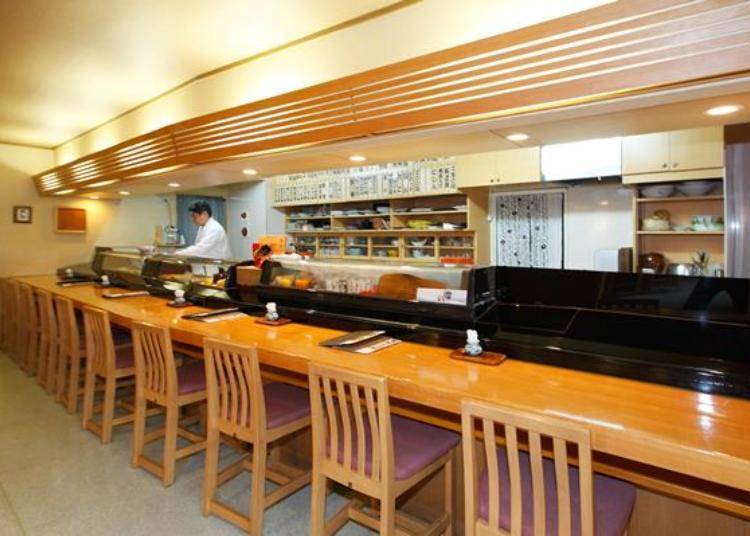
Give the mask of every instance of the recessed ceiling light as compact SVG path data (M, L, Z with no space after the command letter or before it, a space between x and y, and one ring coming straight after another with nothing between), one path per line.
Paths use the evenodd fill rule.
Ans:
M107 180L94 183L84 186L87 188L94 188L106 186L119 182L119 179L113 179L111 180Z
M178 188L182 185L179 183L175 182L171 182L167 185L171 188Z
M55 191L53 195L66 195L72 193L76 191L75 189L64 189L66 190L61 190L56 192Z
M723 105L715 107L706 110L705 114L712 116L719 116L728 115L737 112L743 108L738 105Z
M362 162L366 160L366 157L362 155L351 155L350 157L349 155L349 160L353 162Z
M506 139L513 142L519 142L528 140L530 136L528 134L522 133L514 133L509 135L508 136L507 134Z
M247 168L242 170L242 172L244 175L251 176L257 175L258 171L252 168Z
M128 196L132 194L128 191L118 191L119 195L126 196Z
M89 199L94 200L99 200L100 198L100 197L95 195L93 196L89 196Z

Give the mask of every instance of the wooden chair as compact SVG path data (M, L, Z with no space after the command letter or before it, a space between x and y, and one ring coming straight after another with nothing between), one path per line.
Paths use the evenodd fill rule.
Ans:
M9 289L8 291L9 305L12 311L10 322L10 337L9 352L13 360L17 365L21 366L21 357L25 343L24 316L25 310L22 305L20 286L18 281L11 279L9 282Z
M133 349L129 346L115 348L108 312L87 306L83 310L84 321L86 366L83 399L82 428L90 431L100 437L102 443L107 443L111 441L113 427L134 421L133 404L125 400L116 400L117 383L133 379L135 375L135 367ZM104 383L104 399L102 403L95 406L94 402L97 380ZM119 407L132 412L115 418L115 407ZM94 414L101 411L101 422L97 423L93 419Z
M20 296L22 302L23 320L25 331L24 339L26 343L21 356L22 364L22 368L28 375L35 375L37 367L40 332L39 315L34 292L31 286L27 284L21 284L19 288Z
M68 413L75 413L78 403L78 399L83 393L81 364L85 354L81 339L73 302L67 298L59 296L54 299L57 316L57 330L59 346L56 375L56 398L65 405Z
M460 441L459 435L440 428L390 414L387 380L383 378L311 364L309 374L313 436L313 463L311 535L333 534L351 519L385 535L409 533L438 534L451 534L452 512L452 458ZM441 469L444 470L444 512L432 525L396 512L396 502L399 497ZM353 499L328 521L325 520L325 510L327 478L380 502L379 519L363 510L364 501Z
M8 280L3 277L0 281L0 350L7 352L9 340L8 335L8 326L11 315L11 309L9 305L7 290L8 288Z
M38 350L37 367L36 373L37 381L47 392L54 393L54 383L59 345L56 315L52 296L50 292L43 290L36 290L39 313L40 335Z
M306 390L282 383L262 384L256 348L237 345L207 338L204 342L204 351L208 400L206 460L203 499L203 515L214 514L257 536L262 534L265 509L295 492L310 482L310 472L284 464L277 460L267 466L267 455L270 443L280 441L310 426L309 396ZM244 471L253 471L250 517L245 516L216 499L217 487ZM253 445L252 458L246 456L219 472L219 453L222 434ZM266 495L265 484L267 479L279 484L278 488Z
M630 484L592 473L590 432L587 428L564 420L473 401L464 401L462 405L462 420L465 485L465 532L467 536L545 535L550 534L592 536L596 534L625 534L635 499L635 488ZM576 446L578 467L570 466L568 443ZM497 428L504 428L504 447L498 447ZM477 422L481 423L482 441L479 445L476 438ZM484 469L480 470L479 459L484 460Z
M205 438L179 426L181 407L206 400L205 374L203 362L197 361L177 367L168 329L144 323L133 323L133 338L135 353L136 386L135 415L132 454L132 464L133 468L142 467L161 478L164 485L169 486L174 482L176 461L205 450L206 444ZM145 428L149 403L166 408L165 426L145 434ZM164 437L164 452L161 464L144 455L144 445ZM188 440L191 444L180 449L176 448L178 436Z

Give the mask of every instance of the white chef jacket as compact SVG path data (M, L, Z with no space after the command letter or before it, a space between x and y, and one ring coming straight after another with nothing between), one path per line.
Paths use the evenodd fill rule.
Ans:
M227 236L225 231L221 224L212 218L209 218L205 225L201 226L197 233L194 245L177 251L177 255L218 259L230 259L232 255Z

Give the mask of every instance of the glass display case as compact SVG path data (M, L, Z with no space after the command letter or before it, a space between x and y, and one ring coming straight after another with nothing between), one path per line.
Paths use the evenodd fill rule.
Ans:
M230 268L240 262L233 260L221 260L181 256L157 255L147 259L144 265L143 274L148 289L152 294L172 295L175 290L185 290L187 298L192 302L204 304L208 298L226 301L230 299L226 292L227 280L229 276Z
M146 283L142 275L143 267L147 256L139 251L135 248L124 248L120 249L108 249L97 251L92 267L95 273L100 277L106 275L112 285L129 288L135 288L142 289L147 287Z
M325 310L364 315L372 317L379 315L411 322L450 318L470 321L488 308L495 300L495 272L488 268L464 267L445 267L438 265L424 265L416 266L366 262L308 259L275 259L264 264L261 283L257 288L258 295L262 301L275 301L283 305L318 308Z

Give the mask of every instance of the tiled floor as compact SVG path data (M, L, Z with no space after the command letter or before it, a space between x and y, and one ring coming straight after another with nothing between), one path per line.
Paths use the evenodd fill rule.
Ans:
M168 489L149 473L129 467L131 434L128 426L116 428L112 444L103 445L91 434L80 430L80 414L70 415L4 355L0 354L0 535L153 535L242 534L239 530L215 517L203 518L200 508L203 473L203 454L178 462L176 483ZM268 510L265 518L264 533L270 535L302 535L308 533L310 491L309 486ZM220 498L247 513L251 475L244 474L225 485ZM363 527L350 523L338 534L345 535L371 534ZM341 497L333 495L328 499L329 516L343 503Z

